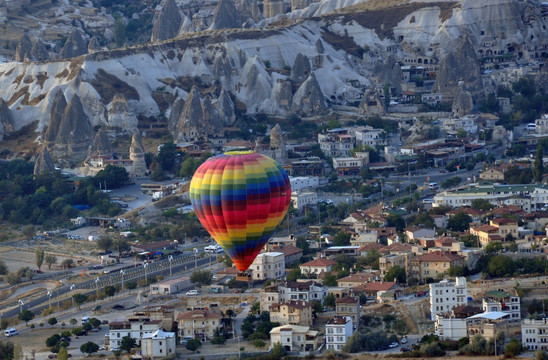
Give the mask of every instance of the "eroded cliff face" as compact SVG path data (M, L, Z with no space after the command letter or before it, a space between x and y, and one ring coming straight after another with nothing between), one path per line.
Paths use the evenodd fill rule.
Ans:
M290 25L272 23L263 29L223 29L193 34L155 44L119 50L102 51L97 40L87 41L80 31L73 32L62 54L69 58L53 61L0 63L0 95L12 114L14 131L32 122L38 121L37 131L44 132L44 140L54 157L88 153L82 144L72 144L70 152L67 140L57 141L63 129L91 128L98 125L132 134L137 128L140 119L165 115L168 120L168 128L175 138L181 136L181 117L184 111L191 114L198 112L199 118L208 123L199 125L211 130L234 124L236 108L240 111L286 116L296 112L311 115L329 110L327 99L345 98L358 93L357 100L374 84L388 82L399 92L397 81L402 76L401 67L409 59L428 60L428 66L440 67L435 88L453 98L459 82L463 81L463 89L473 94L481 88L479 64L487 45L492 43L491 50L518 51L525 57L537 46L548 44L547 21L540 13L540 3L514 0L493 0L480 6L472 0L437 2L412 2L390 9L345 12L306 20L301 19ZM157 11L173 17L165 30L158 24L157 38L171 37L177 24L177 12L181 17L178 35L186 20L180 10L181 4L169 0ZM237 22L259 17L254 9L256 1L226 0L219 4L237 12L242 16ZM23 60L42 59L46 54L39 43L22 39L19 53ZM66 125L65 112L76 94L80 103L77 113L85 119L83 127L72 124ZM371 100L360 109L365 112L382 111ZM89 144L94 135L86 131L78 131ZM218 24L234 25L219 13ZM240 9L243 4L252 7L246 16ZM193 85L196 89L194 95L188 95ZM204 112L204 101L208 109Z

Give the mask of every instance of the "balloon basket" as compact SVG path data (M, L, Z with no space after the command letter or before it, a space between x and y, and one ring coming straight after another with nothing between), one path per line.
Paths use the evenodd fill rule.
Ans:
M236 280L239 281L247 282L251 281L251 275L243 272L241 272L236 276Z

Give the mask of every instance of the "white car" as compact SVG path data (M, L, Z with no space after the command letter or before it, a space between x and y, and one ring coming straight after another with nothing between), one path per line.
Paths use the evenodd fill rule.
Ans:
M394 348L398 346L399 344L396 342L392 342L394 343L389 344L389 348Z
M199 291L197 290L190 290L186 292L186 295L189 296L195 296L199 294Z
M404 337L399 341L403 344L407 343L407 341L408 341L406 337Z

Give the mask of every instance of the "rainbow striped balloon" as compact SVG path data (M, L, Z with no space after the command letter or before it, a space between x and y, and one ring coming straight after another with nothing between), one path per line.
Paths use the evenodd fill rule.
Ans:
M232 151L209 159L198 168L192 178L190 186L190 197L195 212L202 225L231 258L238 269L243 272L249 267L266 243L278 224L282 221L289 207L291 195L290 183L286 172L276 161L269 157L252 151Z

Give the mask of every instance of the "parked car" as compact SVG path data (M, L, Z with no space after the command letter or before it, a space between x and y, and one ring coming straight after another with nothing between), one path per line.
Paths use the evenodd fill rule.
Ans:
M400 343L405 344L409 341L407 339L404 335L400 341Z
M407 352L411 351L411 349L405 346L402 346L400 349L401 352Z
M396 342L391 342L393 343L389 344L389 348L394 348L398 346L399 344Z
M195 296L199 294L199 291L197 290L190 290L186 292L186 295L189 296Z

